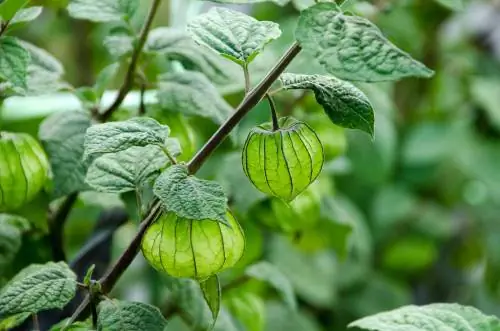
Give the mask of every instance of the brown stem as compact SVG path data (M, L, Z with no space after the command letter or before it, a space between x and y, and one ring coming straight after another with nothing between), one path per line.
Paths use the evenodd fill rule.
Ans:
M161 0L153 0L153 2L150 9L145 23L143 27L137 44L132 55L131 59L126 75L123 85L121 87L115 100L100 116L100 120L104 122L109 119L112 114L121 104L130 90L133 86L134 79L136 68L138 64L140 56L147 38L148 34L155 16L159 7Z
M64 230L64 226L66 222L70 212L78 197L78 193L75 192L67 196L64 201L55 213L49 217L49 228L50 226L49 235L51 248L54 261L66 261L66 256L64 250L63 234Z
M6 31L10 23L10 20L7 20L3 22L0 25L0 36L2 36Z
M301 47L295 42L286 52L275 66L269 72L259 84L246 95L231 117L227 119L207 142L192 159L188 165L189 170L192 174L196 173L201 166L210 155L222 142L229 134L244 116L264 97L268 90L274 82L281 74L300 51Z
M266 93L266 97L268 100L270 108L272 118L273 130L274 131L280 130L279 129L279 123L277 114L276 105L273 98L268 94L270 93Z

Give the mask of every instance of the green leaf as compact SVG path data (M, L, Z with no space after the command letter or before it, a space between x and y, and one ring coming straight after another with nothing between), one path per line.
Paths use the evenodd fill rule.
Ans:
M281 296L283 300L291 310L297 310L297 304L293 288L289 280L280 270L270 263L265 261L263 261L248 267L245 271L246 275L265 282L276 289Z
M227 296L225 292L224 304L235 318L243 325L246 331L261 331L263 330L266 318L266 312L263 300L255 294L242 289L235 291L228 291Z
M163 147L166 142L170 132L168 126L162 125L152 118L138 117L124 121L99 124L92 126L88 128L85 137L84 147L85 149L83 159L88 160L109 153L116 153L127 149L134 146L141 147L151 145L156 145Z
M104 45L112 57L117 58L123 57L129 54L131 54L134 48L134 39L132 36L125 34L122 33L118 34L113 34L105 37L104 41Z
M208 13L198 16L188 25L188 31L196 42L211 49L225 57L241 65L247 65L263 50L264 46L281 35L279 25L273 22L263 21L259 21L245 14L225 8L216 7L211 9Z
M134 147L115 153L106 154L96 159L90 166L87 173L86 181L91 187L97 191L113 193L122 193L139 190L143 185L153 181L170 162L168 158L159 146ZM180 154L180 146L177 139L169 138L167 144L171 155L176 156Z
M189 115L195 115L210 118L216 123L223 123L232 111L231 106L221 97L216 89L204 75L200 73L191 71L185 71L183 72L161 75L158 92L158 98L160 106L167 110L177 112L182 112Z
M32 265L24 269L17 275L13 279L0 293L0 316L8 316L21 313L36 313L40 311L51 309L61 309L72 299L75 294L76 288L76 276L70 268L63 262L55 263L51 261L43 265Z
M0 277L3 273L3 271L14 259L21 246L22 235L22 231L16 226L10 222L10 218L14 216L4 214L0 214Z
M130 302L114 300L103 300L98 307L98 330L107 331L133 331L140 330L163 331L167 324L167 322L158 308L144 303L136 302Z
M390 311L384 312L360 319L350 324L349 327L356 327L371 330L389 331L393 330L420 331L449 330L491 331L500 329L500 320L493 316L488 316L483 314L475 308L456 304L431 304L426 306L407 306Z
M17 38L8 36L0 38L0 77L6 80L15 87L25 89L26 87L28 65L30 61L30 55L26 49L22 47Z
M43 9L43 7L39 6L34 6L25 9L21 9L21 10L17 12L10 22L9 25L14 25L12 24L27 22L31 21L35 19L42 13Z
M217 182L199 179L189 174L186 165L176 165L167 169L157 178L153 189L156 196L158 196L163 203L166 211L171 211L180 217L196 220L209 220L218 221L225 224L228 224L226 219L227 201L223 188Z
M314 92L317 102L322 105L325 111L333 123L346 128L355 129L359 129L368 133L373 137L374 131L374 111L366 95L351 83L343 81L331 76L313 75L303 75L286 73L281 76L280 79L284 89L310 89Z
M484 77L475 77L471 79L470 90L471 95L473 99L478 105L484 109L489 119L489 122L493 125L498 129L500 129L500 110L498 106L500 101L500 81L499 79Z
M463 10L465 6L465 0L436 0L436 2L450 9L455 10Z
M95 269L95 264L92 264L87 270L84 277L83 284L89 286L91 282L93 273Z
M240 4L249 4L265 2L272 2L282 6L288 3L291 0L205 0L203 1L207 1L219 3Z
M107 22L127 20L134 15L139 6L139 0L72 0L67 8L70 16L80 19L85 19L96 22Z
M110 84L112 80L118 72L120 65L118 62L109 65L102 69L98 75L95 82L94 87L95 92L99 99L100 98L101 98L109 84Z
M67 325L69 321L69 317L68 319L63 320L50 328L50 331L94 331L94 328L92 327L91 322L89 319L85 321L77 322L72 323L71 325Z
M82 162L82 158L84 150L84 144L85 132L91 125L91 120L89 115L83 112L77 111L65 112L55 113L42 122L39 129L39 138L48 155L53 175L54 190L53 191L53 197L56 198L87 189L88 187L85 182L85 176L87 172L88 163Z
M16 314L4 319L0 320L0 330L9 330L13 329L21 324L29 317L30 317L31 313L19 313L21 314Z
M410 76L423 77L427 78L432 76L434 72L421 63L413 59L410 55L399 49L383 36L380 30L371 22L361 17L344 15L335 3L318 3L302 12L298 24L295 34L298 42L304 50L314 56L325 69L330 73L345 80L373 82L399 79Z
M5 0L0 3L0 15L1 19L5 21L7 20L11 20L19 10L25 6L29 1L27 0Z
M217 275L214 275L202 282L200 282L200 289L201 289L206 302L212 313L214 321L217 320L221 306L221 289L219 279Z

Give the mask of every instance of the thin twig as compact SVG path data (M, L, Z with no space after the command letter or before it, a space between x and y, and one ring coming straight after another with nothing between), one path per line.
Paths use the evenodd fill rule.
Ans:
M301 50L299 44L295 42L282 57L279 61L256 87L249 92L237 108L231 117L227 119L207 142L190 161L188 165L189 170L192 174L196 173L201 166L210 155L221 143L229 134L240 121L253 107L259 103L273 83L286 68L289 64Z
M244 64L243 67L244 76L245 88L245 95L246 93L247 95L251 88L250 75L248 67L248 64Z
M224 123L191 161L189 167L191 173L195 173L213 151L218 147L231 131L246 114L264 97L268 89L300 51L301 49L298 43L294 43L270 72L266 76L244 99L230 118ZM134 259L138 253L142 238L147 229L160 215L162 211L161 204L157 199L148 212L146 217L142 222L137 233L130 244L114 264L100 280L102 287L102 293L107 294L114 286L118 280ZM69 321L76 321L88 306L89 302L88 295L79 306L71 317Z
M66 222L70 212L78 197L78 193L75 192L67 196L64 201L55 213L49 217L49 235L53 258L54 261L66 261L66 256L64 250L64 245L63 238L64 226Z
M266 97L268 100L271 112L273 128L273 131L276 131L280 129L279 125L276 107L276 105L273 98L268 94L270 93L266 93Z
M140 98L139 113L138 111L139 116L144 116L146 113L145 99L144 101L145 96L146 84L144 83L141 84L140 93Z
M9 25L10 24L10 20L7 20L5 21L0 24L0 36L1 36L6 32Z
M38 316L35 312L32 316L33 325L33 329L37 331L40 331L40 326Z
M143 27L137 44L132 55L131 59L126 75L123 85L121 87L115 100L100 116L100 120L104 122L109 119L112 114L121 104L130 90L133 86L134 79L136 68L138 64L140 56L144 46L150 29L155 16L158 10L161 0L154 0L148 14L146 21Z

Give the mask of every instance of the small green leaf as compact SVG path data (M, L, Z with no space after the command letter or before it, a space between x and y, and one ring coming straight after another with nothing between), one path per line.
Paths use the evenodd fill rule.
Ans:
M214 321L217 320L221 306L221 289L219 279L217 275L214 275L202 282L200 282L200 287L206 302L212 313Z
M241 65L245 65L249 63L263 50L264 46L281 35L279 25L273 22L263 21L259 21L245 14L225 8L215 7L205 14L196 17L188 26L188 31L196 42L211 49L225 57Z
M171 211L180 217L195 220L212 220L227 224L226 216L227 208L227 199L223 189L217 182L199 179L189 174L186 166L182 165L176 165L167 169L157 178L153 189L156 196L158 196L163 203L166 211Z
M363 329L385 331L395 330L418 331L451 330L491 331L500 329L500 320L494 316L489 316L485 315L475 308L456 304L431 304L426 306L406 306L390 311L384 312L363 318L351 323L348 327L357 327Z
M120 58L132 53L134 46L134 38L129 35L121 33L116 33L118 34L113 34L105 37L104 41L104 45L112 57L116 58Z
M85 321L77 322L72 323L71 325L67 325L69 321L69 318L68 318L54 325L50 328L50 331L92 331L94 330L89 319Z
M189 115L195 115L210 118L216 123L221 124L232 112L232 108L219 94L215 88L203 74L191 71L184 71L184 72L161 75L158 92L158 98L160 106L167 110L177 112L182 112Z
M72 0L67 8L70 16L80 19L85 19L96 22L109 22L127 20L134 15L139 5L139 0Z
M245 291L243 289L238 291L228 291L227 296L225 292L224 304L235 318L244 326L246 331L263 331L266 318L266 312L263 299L251 292Z
M373 109L366 95L351 83L343 81L331 76L311 75L303 75L286 73L281 76L280 79L284 89L310 89L314 92L317 102L322 105L325 111L333 123L346 128L363 130L373 136L374 132L374 114Z
M21 313L36 313L40 311L57 308L61 309L72 299L75 294L76 288L76 276L70 268L63 262L55 263L51 261L43 265L34 264L24 269L17 275L10 282L0 293L0 317L13 315Z
M87 189L88 187L85 182L85 176L87 172L88 163L82 162L82 158L84 150L84 139L86 130L91 126L91 120L89 115L83 112L75 111L63 112L53 114L42 122L39 129L39 137L48 155L52 170L54 186L53 197L56 198Z
M16 13L16 14L12 19L9 24L10 25L14 25L12 24L27 22L31 21L35 19L42 13L43 9L43 7L39 6L35 6L24 9L22 9Z
M116 153L127 149L134 146L140 146L157 145L161 147L165 144L170 132L168 126L162 125L152 118L139 117L126 120L128 121L113 122L94 125L87 129L84 145L85 149L83 159L88 160L109 153Z
M32 313L21 313L10 316L7 318L0 320L0 330L9 330L13 329L23 323L31 314Z
M24 7L29 1L27 0L5 0L0 3L0 15L1 19L5 21L10 20L14 17L16 13Z
M30 60L30 55L27 50L22 47L17 38L7 36L0 38L0 77L8 81L12 86L24 89L26 88L27 74L28 67Z
M291 310L297 310L297 304L293 288L290 282L286 276L277 268L268 262L263 261L248 267L244 273L249 276L265 282L275 288L281 296L283 300L288 306Z
M95 264L92 264L88 269L84 277L83 282L85 285L89 286L91 282L93 273L95 269Z
M361 17L344 15L335 3L318 3L302 12L299 21L295 34L297 40L304 50L313 55L328 72L345 80L373 82L399 79L410 76L423 77L427 78L432 76L434 72L421 63L413 59L410 55L399 49L383 36L380 30L371 22Z
M102 69L98 75L95 82L94 87L95 92L99 99L100 98L101 98L106 89L111 82L112 80L118 72L120 65L118 62L109 65Z
M3 271L14 259L21 246L22 233L20 229L16 226L10 222L9 217L11 215L0 214L0 277L3 273Z
M167 166L170 162L168 158L159 146L152 146L138 147L134 146L126 150L101 156L92 163L87 172L86 182L94 189L101 192L118 193L123 193L138 190L142 185L152 181L160 174L161 170ZM167 147L171 155L176 156L180 154L180 146L177 139L169 138L167 144L171 147Z
M114 300L103 300L98 307L98 330L107 331L135 331L140 330L163 331L167 324L167 322L158 308L150 305L138 302L129 302Z

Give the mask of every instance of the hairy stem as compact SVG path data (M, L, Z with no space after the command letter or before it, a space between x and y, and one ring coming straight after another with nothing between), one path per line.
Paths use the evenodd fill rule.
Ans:
M300 51L301 49L298 43L294 43L258 85L248 93L240 104L236 109L232 116L226 120L193 158L189 163L188 166L190 173L196 173L201 166L211 154L223 141L246 114L254 107L258 104L265 95L270 87Z
M301 49L298 43L294 43L275 66L257 86L249 92L233 114L217 131L195 156L188 165L191 173L196 173L207 158L222 142L243 117L263 98L272 84L286 68L289 63L294 59ZM100 280L102 291L105 295L112 289L120 277L132 262L138 253L142 239L147 229L160 215L162 211L161 203L156 199L140 226L138 231L132 241L116 262ZM70 319L70 322L79 318L89 305L89 297L87 296L76 310Z
M131 59L125 78L123 85L122 85L114 102L101 114L99 119L103 122L110 118L112 114L121 104L130 90L133 86L134 78L139 59L148 35L150 29L155 16L158 10L161 0L154 0L148 14L145 24L142 28L138 42L136 47L132 55Z
M64 230L64 226L66 222L70 212L78 197L78 193L75 192L67 196L64 201L55 213L49 217L49 235L51 248L54 261L66 261L66 256L64 250L63 234Z
M245 95L246 93L247 95L251 88L250 77L249 69L248 68L248 64L245 64L243 67L244 78L245 86Z

